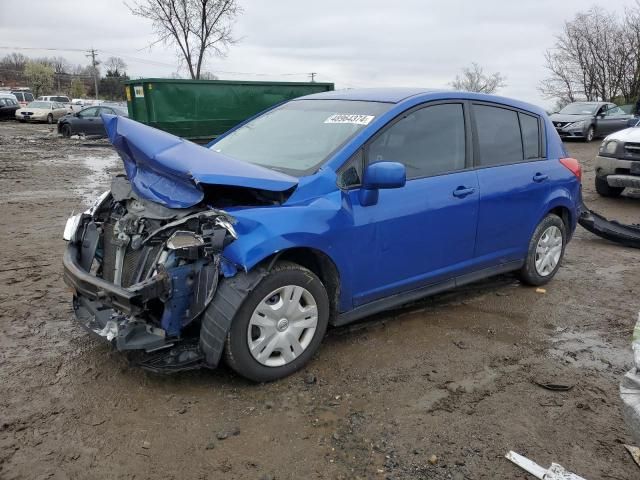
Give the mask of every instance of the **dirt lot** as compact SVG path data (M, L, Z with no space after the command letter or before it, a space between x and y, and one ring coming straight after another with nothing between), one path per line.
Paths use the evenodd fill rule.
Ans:
M579 228L567 251L565 264L544 294L520 284L511 276L502 276L375 317L354 327L331 330L315 360L303 371L279 383L253 385L222 369L166 377L148 374L127 365L123 356L94 340L72 321L70 295L61 278L62 230L66 217L107 186L109 173L120 168L119 160L105 141L61 140L47 125L27 125L0 122L0 457L0 478L242 479L361 478L418 479L498 479L529 478L502 457L511 448L546 466L555 461L590 479L638 479L640 472L621 444L631 441L620 416L618 381L631 362L630 333L639 313L640 251L612 245ZM612 218L638 222L640 215L640 196L605 201L594 194L592 165L598 144L569 143L568 149L583 165L586 204ZM569 392L551 392L534 383L548 381L574 386Z

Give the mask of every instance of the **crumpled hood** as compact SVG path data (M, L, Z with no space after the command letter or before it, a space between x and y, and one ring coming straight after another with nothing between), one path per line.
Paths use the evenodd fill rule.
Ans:
M551 114L550 119L554 122L560 122L564 123L567 122L571 122L571 123L583 120L588 120L592 119L595 115L572 115L555 113L557 114Z
M143 197L171 208L188 208L200 202L203 198L203 191L198 184L237 186L278 192L287 190L297 185L298 179L294 177L259 166L231 158L173 135L121 116L102 114L104 125L109 139L124 162L125 171L136 193Z

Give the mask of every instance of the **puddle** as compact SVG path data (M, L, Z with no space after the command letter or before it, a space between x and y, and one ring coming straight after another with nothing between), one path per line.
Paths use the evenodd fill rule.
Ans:
M111 176L109 171L117 166L120 160L117 154L114 152L106 156L88 155L68 155L68 161L76 165L81 165L89 170L88 175L78 184L74 187L74 191L81 197L83 206L88 207L92 205L96 198L109 187Z

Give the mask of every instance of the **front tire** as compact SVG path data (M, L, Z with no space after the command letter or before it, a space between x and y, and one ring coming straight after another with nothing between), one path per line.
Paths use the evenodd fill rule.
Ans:
M613 187L609 186L606 177L601 177L595 176L595 188L598 194L604 197L616 197L620 196L624 189L623 187Z
M63 137L68 138L70 138L72 133L71 131L71 127L67 124L64 124L62 127L61 132Z
M226 338L224 355L226 362L233 370L244 377L257 382L266 382L286 377L303 367L312 357L319 347L327 328L330 308L327 292L319 278L311 271L297 264L290 262L278 262L249 294L235 314Z
M587 131L585 135L584 140L587 143L593 141L595 135L595 131L593 126L590 126Z
M548 214L537 226L531 238L525 263L519 272L520 280L529 285L538 286L548 283L555 275L560 266L566 245L567 234L565 225L561 218L554 214Z
M53 116L52 114L48 114L47 118L46 120L48 124L52 124L53 122Z

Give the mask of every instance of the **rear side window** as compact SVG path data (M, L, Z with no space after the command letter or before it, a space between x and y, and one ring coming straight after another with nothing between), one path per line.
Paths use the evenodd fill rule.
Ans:
M524 151L524 159L526 160L535 159L540 157L539 132L539 123L537 118L533 116L521 113L519 113L520 125L522 133L522 140Z
M523 160L523 148L518 116L518 112L502 108L483 105L474 105L474 116L476 125L479 154L479 165L484 166L489 166L519 162Z
M368 163L373 163L379 161L391 161L403 163L406 168L408 179L425 177L465 169L465 127L463 105L454 103L428 106L410 113L387 129L368 146Z

